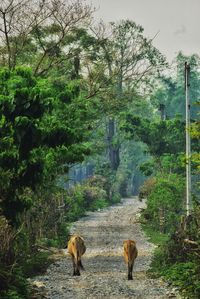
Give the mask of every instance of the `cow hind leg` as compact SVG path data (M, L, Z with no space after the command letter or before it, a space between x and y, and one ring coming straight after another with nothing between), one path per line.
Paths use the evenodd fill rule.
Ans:
M129 263L128 264L128 280L133 280L132 272L133 270L133 264Z
M75 274L76 276L80 276L80 272L78 263L77 261L75 268Z
M78 261L79 267L80 268L83 270L85 270L85 268L84 268L81 260Z
M73 270L73 276L77 275L76 274L76 266L74 258L74 256L72 256Z
M80 270L79 263L79 259L77 256L74 258L75 266L75 274L76 276L80 276Z
M74 264L73 267L74 265L73 272L73 276L80 276L80 272L79 268L76 264L75 262Z

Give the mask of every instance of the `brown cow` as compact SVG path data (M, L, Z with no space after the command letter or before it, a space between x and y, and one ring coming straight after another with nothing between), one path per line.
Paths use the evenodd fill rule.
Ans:
M127 240L123 242L124 252L124 257L125 261L128 265L128 280L132 280L133 279L132 274L134 262L138 254L138 251L136 247L136 242L133 240Z
M84 270L84 268L81 261L81 256L85 253L86 249L83 238L81 236L77 235L73 235L68 242L68 251L72 258L73 266L73 275L80 276L80 268Z

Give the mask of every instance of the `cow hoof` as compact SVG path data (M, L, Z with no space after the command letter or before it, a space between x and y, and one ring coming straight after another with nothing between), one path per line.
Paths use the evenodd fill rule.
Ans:
M133 278L132 277L128 277L128 280L133 280Z

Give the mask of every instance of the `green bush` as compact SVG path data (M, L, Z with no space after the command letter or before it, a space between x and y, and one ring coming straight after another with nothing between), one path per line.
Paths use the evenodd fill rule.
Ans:
M8 284L6 288L4 289L0 289L0 298L5 299L25 299L30 298L30 287L22 272L21 268L17 267L15 269L14 267L12 272L7 271L6 276L7 274L7 282Z
M112 200L111 203L114 204L120 203L121 199L121 198L120 194L116 192L116 194L115 192L112 196Z
M4 299L22 299L21 294L17 293L19 292L15 290L8 290L8 292L4 293L1 298Z
M48 258L50 254L47 252L37 252L37 253L32 255L28 257L22 267L24 275L27 277L29 277L43 273L45 273L45 272L47 268L50 264L51 262Z
M100 209L102 209L108 206L108 202L104 199L101 199L97 200L91 205L90 210L94 211Z
M156 183L156 179L155 177L151 177L147 179L144 183L139 189L139 199L147 198L151 193Z
M66 207L65 209L66 221L68 222L72 222L77 220L77 219L85 214L85 206L83 193L80 185L77 185L70 189L66 197L65 198L65 203Z
M109 201L108 199L106 190L103 188L106 188L106 179L99 175L98 176L94 176L88 179L82 184L78 184L69 189L66 198L65 196L65 201L66 207L65 212L67 221L70 222L74 221L85 214L86 210L91 210L93 211L97 209L105 207L109 205Z
M98 187L91 187L87 185L85 185L83 189L83 191L85 202L85 208L90 210L94 206L97 201L99 202L101 200L106 201L106 191Z
M160 246L154 251L154 256L152 260L150 272L151 276L156 277L163 276L166 280L170 281L173 285L177 286L185 298L192 299L196 299L200 298L200 262L199 247L200 241L199 230L200 226L199 217L199 206L194 207L193 215L190 219L190 221L187 225L187 229L183 229L183 225L184 221L183 218L176 231L168 237L165 241L156 237L156 242ZM148 234L153 236L158 232L154 229L152 234L152 229L148 230L144 229ZM193 242L188 243L184 241L188 239ZM151 238L152 241L155 241L155 238ZM195 235L194 230L196 233Z
M150 183L150 192L147 198L147 207L143 215L150 223L151 226L156 230L167 233L171 233L175 231L178 223L179 222L184 209L183 205L184 191L184 182L183 178L175 174L171 174L166 176L160 176L162 175L156 177L156 182Z
M168 261L166 254L163 250L163 248L156 249L155 255L152 262L151 267L150 273L151 277L157 277L162 276L168 281L169 281L181 291L182 295L186 298L192 299L192 298L196 299L200 298L200 264L197 260L192 257L188 258L185 257L186 261L179 262L177 258L177 262L171 263ZM178 255L178 252L175 253ZM166 245L167 247L167 242Z
M197 263L187 261L189 262L181 263L177 263L169 267L163 274L166 278L171 280L175 286L176 286L189 298L200 298L200 288L199 271L196 269L200 266L195 264Z

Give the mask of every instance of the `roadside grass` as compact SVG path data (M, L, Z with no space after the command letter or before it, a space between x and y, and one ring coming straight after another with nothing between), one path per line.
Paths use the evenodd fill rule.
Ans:
M169 240L169 236L166 234L156 231L150 226L146 224L142 224L142 228L145 234L149 239L150 242L158 246L160 246L164 244Z

